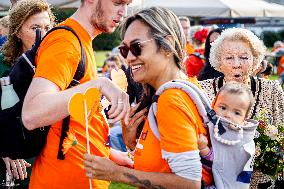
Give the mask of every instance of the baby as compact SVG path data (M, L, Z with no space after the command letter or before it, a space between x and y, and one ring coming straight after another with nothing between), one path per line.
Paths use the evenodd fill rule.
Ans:
M255 151L255 147L253 139L256 127L257 127L257 122L252 120L247 120L250 109L254 102L254 98L249 88L243 84L235 82L229 82L222 87L218 93L212 105L217 117L214 123L208 125L210 135L211 147L208 146L208 140L204 135L200 135L198 142L198 147L202 158L206 163L203 162L207 168L212 166L212 170L216 188L249 188L250 179L252 174L253 156Z

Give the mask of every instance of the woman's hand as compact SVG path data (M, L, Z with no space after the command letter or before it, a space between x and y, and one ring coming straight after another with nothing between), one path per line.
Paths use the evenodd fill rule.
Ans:
M105 157L101 157L93 155L87 154L85 154L84 157L84 164L85 168L86 176L90 178L93 178L101 180L115 181L118 179L115 177L119 176L119 175L118 171L120 166L115 163L107 158Z
M133 150L135 149L136 143L136 135L137 129L140 123L146 119L147 115L146 115L148 111L147 108L145 108L140 111L136 113L135 113L138 108L140 104L139 102L138 104L133 107L131 107L129 115L130 116L129 121L129 122L127 125L126 123L122 121L122 132L124 141L127 147L128 147Z
M32 165L28 163L23 159L21 159L13 160L8 157L4 158L2 158L5 163L6 167L6 169L9 175L10 175L14 174L12 175L17 179L25 180L23 179L27 178L27 173L26 168L31 166Z

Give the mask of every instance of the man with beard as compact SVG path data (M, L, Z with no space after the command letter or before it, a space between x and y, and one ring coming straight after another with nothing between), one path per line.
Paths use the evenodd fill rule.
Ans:
M65 189L89 188L89 183L83 169L83 155L87 151L77 148L70 148L65 155L65 160L58 160L57 156L62 127L62 120L69 115L68 110L68 103L71 97L76 93L84 93L88 88L93 87L97 88L104 95L108 98L112 106L108 113L113 124L126 116L126 123L130 107L127 94L121 90L108 79L96 77L97 72L94 55L92 47L92 40L101 33L109 33L113 32L122 20L126 13L127 7L131 0L81 0L81 5L75 13L69 18L59 25L71 27L80 38L85 53L86 61L86 66L84 77L80 80L80 84L67 90L66 89L72 80L75 73L81 57L81 53L79 41L71 32L62 29L54 31L47 36L42 43L37 53L36 61L37 67L35 75L25 98L22 114L23 123L27 129L31 130L42 127L47 125L51 125L48 135L46 144L40 155L36 158L32 172L30 186L31 189L44 189L48 188ZM110 149L107 145L109 128L101 112L98 111L95 115L91 116L89 123L90 149L91 153L102 157L111 158ZM80 144L86 145L87 138L84 126L76 121L71 117L69 125L69 131L72 131ZM92 179L92 184L93 188L108 188L109 182L105 181Z

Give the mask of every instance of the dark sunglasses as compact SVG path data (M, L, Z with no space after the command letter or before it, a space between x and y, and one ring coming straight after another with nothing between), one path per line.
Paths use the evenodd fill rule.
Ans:
M128 55L129 51L136 57L140 56L141 55L142 47L141 45L144 43L154 40L153 38L151 39L147 39L149 40L142 41L131 43L129 47L125 45L120 46L119 48L120 52L123 57L124 58L126 59Z

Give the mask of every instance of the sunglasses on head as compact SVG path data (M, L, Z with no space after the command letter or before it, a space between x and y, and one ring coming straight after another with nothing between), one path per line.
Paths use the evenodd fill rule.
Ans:
M120 52L123 57L124 58L126 59L128 55L129 51L136 57L140 56L141 55L142 47L141 45L144 43L154 40L153 38L151 39L149 39L144 41L140 41L132 43L131 43L129 47L125 45L120 46L119 48Z

